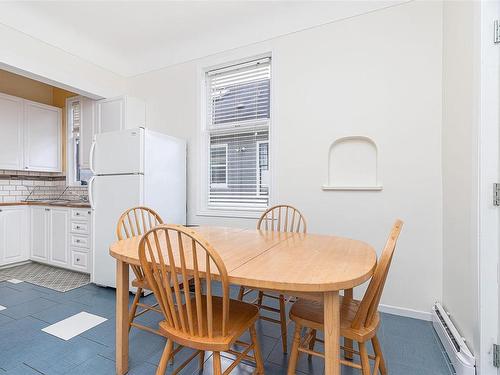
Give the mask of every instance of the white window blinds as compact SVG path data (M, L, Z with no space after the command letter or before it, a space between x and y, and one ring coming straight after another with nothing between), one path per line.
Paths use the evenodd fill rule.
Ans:
M266 208L269 202L269 130L271 118L270 90L271 86L271 69L270 58L265 58L206 72L207 98L208 156L208 206L215 208L241 209L250 208Z

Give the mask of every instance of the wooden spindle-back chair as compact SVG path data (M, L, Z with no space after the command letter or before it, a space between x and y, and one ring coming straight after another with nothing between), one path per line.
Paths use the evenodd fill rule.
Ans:
M118 240L127 239L131 237L142 235L154 227L163 223L162 219L159 214L152 209L147 207L139 206L125 210L120 217L117 224L116 233ZM161 310L157 309L158 304L151 305L139 302L143 292L150 289L144 274L140 266L134 265L130 265L135 275L135 279L131 283L137 289L129 314L129 331L133 327L154 333L159 334L158 330L133 322L137 317L149 311L155 311L161 314ZM143 311L137 312L139 305Z
M307 224L305 218L297 208L289 205L276 205L265 211L261 216L257 224L257 229L262 229L280 232L293 232L300 233L298 232L307 233Z
M376 334L381 320L378 313L378 308L389 270L398 238L404 222L397 220L393 226L368 287L361 301L354 300L350 294L341 298L341 328L340 333L349 344L342 346L347 358L352 358L352 354L359 355L361 360L360 364L347 360L341 360L341 363L361 370L363 375L377 374L379 370L382 375L388 374L380 344ZM323 304L299 299L291 308L290 317L296 324L294 337L289 365L288 374L295 374L296 363L300 352L325 357L322 353L314 352L314 345L316 341L321 341L316 338L316 330L323 330ZM368 355L366 341L371 341L374 351L374 355ZM310 329L305 339L301 342L301 331L304 326ZM355 351L352 347L352 340L358 343L359 351ZM372 373L369 360L374 360L374 367Z
M140 241L139 256L147 281L156 297L165 319L159 324L161 333L168 339L159 364L157 374L164 374L168 361L173 353L173 342L197 350L175 371L179 371L199 354L201 368L203 364L205 351L214 351L214 374L222 375L220 352L227 351L238 356L224 373L228 373L243 359L253 358L257 365L257 373L263 373L263 365L255 329L255 322L258 318L258 310L254 305L230 299L228 274L224 263L216 250L193 230L182 226L172 225L160 225L146 233ZM247 344L236 340L248 329L253 342ZM214 296L212 284L214 280L220 281L222 296ZM182 285L187 285L190 278L194 278L194 298L187 287L182 290ZM240 354L231 348L235 342L246 347ZM253 349L254 357L247 355Z
M307 233L307 224L305 219L301 212L295 207L288 205L276 205L265 211L261 216L257 224L257 230L266 230L282 232L286 232ZM278 296L259 291L257 299L255 303L259 308L279 314L279 319L275 319L267 316L261 315L261 319L280 324L281 328L282 347L283 353L287 353L287 322L285 300L285 296L281 294ZM279 300L279 308L272 307L264 303L264 298L270 298ZM246 289L241 285L238 297L239 300L243 300L244 296L251 292L253 289Z

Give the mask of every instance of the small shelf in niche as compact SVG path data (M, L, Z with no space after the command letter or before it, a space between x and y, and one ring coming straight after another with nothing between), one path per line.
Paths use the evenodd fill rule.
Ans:
M322 186L322 189L326 191L379 191L383 189L380 179L378 168L378 149L375 143L371 138L364 136L349 136L337 139L330 145L328 156L328 183Z

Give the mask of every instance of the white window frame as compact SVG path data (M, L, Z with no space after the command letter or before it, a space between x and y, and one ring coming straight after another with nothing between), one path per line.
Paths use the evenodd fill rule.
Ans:
M207 102L206 97L208 89L206 82L206 72L212 70L268 57L271 58L271 68L272 76L270 84L271 95L270 98L270 118L268 130L269 134L268 142L269 144L269 192L268 207L272 206L277 200L277 187L274 170L275 171L274 159L277 152L277 146L274 140L277 134L276 127L276 116L275 101L276 91L275 79L276 73L275 68L276 64L276 60L271 51L259 51L256 49L255 54L243 54L236 52L224 57L215 57L208 59L208 63L197 65L198 76L197 80L199 89L197 97L198 107L199 110L198 115L199 129L198 138L199 149L201 150L198 162L199 178L199 182L197 190L198 202L196 214L198 216L258 219L266 209L261 207L216 207L208 205L209 180L209 169L208 167L210 159L210 134L207 121ZM251 122L253 130L260 120ZM221 132L228 131L221 126Z
M80 96L77 96L66 99L65 107L66 125L66 180L67 186L76 187L82 187L81 182L76 180L76 175L74 166L75 160L75 149L73 133L71 130L72 122L72 116L71 111L72 103L75 102L80 101L80 111L82 111L81 98Z
M210 154L209 172L210 177L212 172L211 169L214 166L218 167L223 166L225 167L225 183L212 183L210 180L210 187L217 188L227 188L228 182L228 144L224 144L220 143L222 144L209 145L210 153L213 149L220 148L224 148L225 150L225 163L218 164L212 165L211 160L211 156Z

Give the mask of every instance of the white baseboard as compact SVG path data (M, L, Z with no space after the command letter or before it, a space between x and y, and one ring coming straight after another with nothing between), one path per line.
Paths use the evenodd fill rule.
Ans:
M380 304L379 307L379 311L382 312L411 318L428 321L432 321L432 317L431 312L428 312L399 307L392 306L388 305Z

